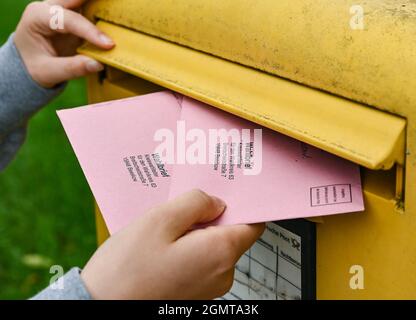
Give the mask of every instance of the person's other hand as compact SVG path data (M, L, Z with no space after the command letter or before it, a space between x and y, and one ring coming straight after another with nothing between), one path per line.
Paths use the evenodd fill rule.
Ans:
M93 59L80 55L76 55L76 49L84 39L102 49L112 49L115 44L111 39L99 30L96 26L74 10L80 7L87 0L50 0L41 2L33 2L28 5L17 27L14 39L15 44L33 80L43 87L51 88L62 82L103 70L103 65ZM63 9L63 29L52 29L50 22L53 16L52 6L61 5Z
M225 226L210 226L204 229L189 230L196 224L210 222L223 213L225 206L223 201L198 190L194 190L151 210L139 218L128 227L107 240L97 251L85 267L81 275L92 297L96 299L212 299L223 295L232 287L235 264L244 252L260 237L264 230L265 224Z

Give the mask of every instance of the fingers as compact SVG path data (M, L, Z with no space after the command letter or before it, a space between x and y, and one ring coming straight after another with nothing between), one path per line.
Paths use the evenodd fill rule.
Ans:
M261 235L265 228L264 224L225 226L213 226L203 229L199 229L184 236L175 241L173 245L176 251L176 255L184 257L188 255L190 261L195 260L202 261L201 267L206 274L214 272L217 276L227 274L234 269L236 264L241 257L255 242ZM226 289L233 283L226 284Z
M91 73L97 72L103 70L104 66L98 62L90 58L80 55L72 57L49 58L45 61L44 66L42 73L42 85L46 87L53 87L57 83L61 83L68 80L84 76Z
M192 228L195 224L206 223L214 220L224 212L226 205L221 199L209 195L200 190L192 190L163 205L153 209L149 212L153 217L159 221L162 221L171 239L174 240L180 237Z
M88 0L47 0L46 2L51 5L58 5L63 7L67 9L75 9L80 7Z
M265 229L265 223L259 223L261 224L244 225L222 226L210 229L212 232L218 234L222 235L223 238L229 242L236 255L235 258L235 262L254 244L263 233Z
M64 10L64 29L57 29L57 32L62 33L72 34L89 42L95 45L104 49L110 49L114 46L114 42L106 35L102 32L91 22L80 14L70 10Z
M61 17L63 22L59 27L52 28L51 23L56 12L51 12L51 6L48 4L55 3L63 3L68 7L72 7L71 4L84 2L83 1L69 0L65 1L51 0L47 2L35 2L28 6L26 13L30 22L37 27L35 28L48 36L52 35L55 33L72 34L93 44L103 49L110 49L114 47L114 42L85 17L78 13L67 9L63 9L63 16Z
M263 233L265 228L264 222L259 224L245 225L219 226L213 226L201 231L198 235L195 232L195 237L199 237L208 243L215 243L222 255L221 259L226 269L234 266L242 255L254 244Z
M92 23L87 19L81 15L73 11L65 10L64 13L64 29L57 31L59 32L72 34L81 38L99 47L106 49L110 49L114 46L114 42L106 35L102 32Z

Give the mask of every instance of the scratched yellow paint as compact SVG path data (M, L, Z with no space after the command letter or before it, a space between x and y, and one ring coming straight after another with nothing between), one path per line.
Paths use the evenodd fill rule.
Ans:
M351 17L349 10L357 2L346 0L251 1L247 0L159 0L98 0L90 2L85 14L92 19L107 21L99 23L120 43L120 48L105 54L87 46L83 52L134 76L186 93L199 99L349 159L365 167L363 178L366 209L364 213L326 217L317 226L317 296L322 299L361 298L416 298L416 242L413 235L416 228L416 159L415 155L416 55L416 5L415 1L377 0L362 2L365 13L363 30L352 30L349 25ZM126 85L119 81L101 83L97 78L90 78L90 102L142 93L143 82L138 82L134 91L125 90ZM398 186L384 174L370 169L391 168L392 160L404 164L404 197L399 201L390 189ZM365 290L352 290L349 285L351 265L362 265L365 272ZM287 82L272 75L280 76L360 103L354 103ZM185 46L213 55L195 54L191 60L183 60L191 50ZM285 117L285 124L277 124L269 119ZM399 127L403 129L406 122L405 136L401 138ZM170 41L164 44L148 35ZM370 128L382 128L376 135ZM348 146L349 152L342 151L343 146ZM129 64L123 63L127 55Z
M279 1L273 0L254 1L250 0L173 0L116 0L96 0L91 3L90 11L95 17L150 34L262 70L332 92L388 110L405 115L405 106L413 107L416 84L416 51L414 45L416 41L416 1L376 0L360 2L365 10L364 30L351 30L350 21L353 16L349 11L352 5L358 4L356 0L283 0Z
M87 54L107 64L200 100L295 138L306 142L372 169L390 169L395 162L404 163L404 135L405 121L400 118L309 88L209 55L105 22L99 22L98 27L117 41L117 48L108 52L99 50L90 45L81 48L79 52ZM373 121L363 121L363 119L373 119ZM366 139L360 139L364 134ZM253 88L254 82L257 88Z

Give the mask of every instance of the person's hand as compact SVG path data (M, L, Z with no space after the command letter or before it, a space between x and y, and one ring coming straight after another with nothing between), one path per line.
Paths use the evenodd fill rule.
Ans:
M111 49L115 45L111 39L100 31L97 27L80 14L71 10L79 8L86 0L49 0L41 2L33 2L28 5L16 30L14 41L17 48L31 77L40 85L47 88L51 88L62 82L103 70L103 65L93 59L80 55L76 55L76 49L81 43L83 39L103 49ZM63 23L63 29L59 29L53 30L50 25L52 15L50 10L52 5L59 5L64 8Z
M210 222L223 213L225 206L223 201L198 190L194 190L151 210L139 218L128 227L107 240L97 251L85 267L81 274L86 286L93 298L98 299L212 299L223 295L232 287L234 272L234 266L242 254L260 237L264 230L264 224L225 226L210 226L204 229L189 230L196 224Z

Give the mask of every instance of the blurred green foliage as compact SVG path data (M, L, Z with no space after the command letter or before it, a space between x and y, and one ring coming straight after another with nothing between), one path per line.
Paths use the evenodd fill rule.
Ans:
M56 109L78 106L87 103L84 80L77 80L70 83L64 93L35 116L30 123L27 141L12 164L0 176L0 299L26 299L50 283L49 267L56 264L62 265L66 272L73 266L83 266L95 248L95 233L92 198L77 161L56 115ZM31 1L25 0L0 0L0 45L4 43L15 28L25 7Z

